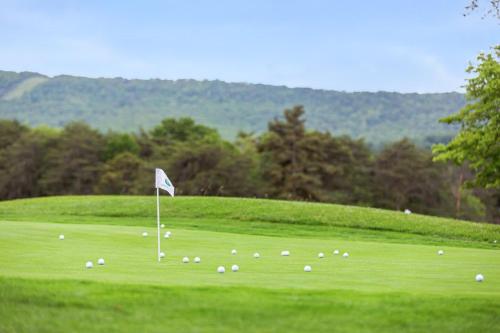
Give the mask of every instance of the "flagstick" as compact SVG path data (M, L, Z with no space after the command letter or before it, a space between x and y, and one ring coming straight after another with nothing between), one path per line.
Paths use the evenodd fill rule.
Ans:
M158 246L158 262L162 261L161 260L160 255L160 219L159 200L159 189L157 186L156 190L157 188L157 228Z

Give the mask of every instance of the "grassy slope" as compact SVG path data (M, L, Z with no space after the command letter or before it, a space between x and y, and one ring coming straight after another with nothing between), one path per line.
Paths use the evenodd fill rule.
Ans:
M243 199L212 197L178 197L173 200L166 196L161 199L161 215L168 226L216 231L268 235L284 236L288 235L309 237L377 240L418 243L442 244L481 247L494 247L492 240L500 240L500 226L476 223L413 214L407 215L398 212L376 209L327 204L266 200ZM0 203L0 219L16 221L37 221L70 223L131 225L140 226L154 226L156 222L156 199L151 196L83 196L79 197L55 197L8 201Z
M500 251L484 248L498 233L498 227L376 210L337 206L268 201L213 198L164 198L162 216L168 216L169 227L174 225L172 238L163 242L168 259L160 264L154 262L155 238L139 236L145 229L154 237L154 201L152 197L60 197L0 202L0 332L43 331L178 331L211 332L238 331L261 332L269 331L368 332L406 331L410 332L433 331L447 332L498 331L500 312ZM89 270L82 268L86 260L95 260L101 256L106 257L107 265ZM440 232L441 246L407 244L429 239L434 232ZM215 268L222 264L228 267L237 262L242 269L237 273L216 274ZM181 264L183 255L202 257L202 264ZM350 251L351 255L347 260L331 255L333 248ZM478 271L487 277L481 285L472 280ZM283 248L289 249L293 256L286 258L278 255ZM312 274L301 271L305 263L313 266ZM320 250L328 254L324 260L315 256ZM251 255L258 250L263 257L256 261ZM372 220L377 230L364 229ZM438 248L445 249L445 256L435 255ZM237 256L229 255L232 248L240 250ZM57 239L59 232L66 235L64 242ZM354 237L344 238L350 230ZM458 247L462 242L469 247Z

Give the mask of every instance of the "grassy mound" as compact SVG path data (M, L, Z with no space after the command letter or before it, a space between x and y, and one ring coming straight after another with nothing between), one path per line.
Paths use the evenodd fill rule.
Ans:
M162 196L161 207L161 216L168 225L190 228L229 232L274 235L283 236L292 235L329 237L328 235L349 237L352 233L365 238L379 238L382 234L385 238L410 239L409 235L418 236L425 236L439 241L452 240L467 242L482 242L484 246L490 246L494 240L500 239L500 226L462 221L414 214L406 215L400 212L368 208L328 204L252 199L209 197L178 197L174 199ZM0 202L0 217L6 220L112 224L129 225L154 225L156 221L156 199L152 196L69 196L29 199Z

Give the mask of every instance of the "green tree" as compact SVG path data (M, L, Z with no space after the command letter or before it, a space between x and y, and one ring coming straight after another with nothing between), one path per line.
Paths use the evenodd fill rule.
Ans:
M140 147L133 135L125 133L119 133L111 132L106 135L106 144L105 148L104 155L105 160L109 160L122 153L128 152L132 154L136 155L140 152Z
M8 199L39 196L45 194L41 188L39 182L46 168L46 157L49 147L54 146L56 138L53 133L37 130L31 130L25 132L12 144L0 152L0 198Z
M432 157L430 153L418 148L406 138L388 146L378 154L375 162L374 175L375 206L400 210L408 208L421 213L433 213L445 206L449 209L451 195L444 194L447 189L446 184L442 178L443 166L432 163Z
M304 110L302 106L296 106L284 111L284 120L276 119L268 124L268 132L262 138L258 146L262 162L262 176L268 183L267 192L273 197L293 199L320 200L324 194L322 189L321 172L328 172L328 166L322 163L326 158L326 153L322 148L325 137L321 135L307 135L305 129Z
M499 61L500 55L500 45L495 47L492 53L488 54L480 53L477 59L479 63L475 66L471 64L466 70L476 76L467 80L466 95L468 104L456 114L442 119L442 122L461 125L461 131L447 144L438 144L433 147L436 161L445 161L450 160L459 165L468 162L469 166L475 171L475 179L469 184L490 188L500 188L500 65Z
M108 194L137 194L140 192L137 182L139 178L141 169L143 166L143 161L133 154L129 152L126 152L119 154L105 164L98 184L95 190L99 193Z
M21 135L29 130L26 126L22 125L16 120L0 120L0 150L4 149L18 140Z
M202 195L241 196L250 196L256 193L251 176L251 170L252 162L250 158L241 154L230 143L222 143L216 144L212 143L196 144L191 143L177 146L176 152L171 158L168 164L169 173L176 184L179 194Z
M94 187L98 181L103 159L103 151L105 144L105 140L101 134L84 123L77 122L66 125L63 130L56 145L47 152L47 165L48 169L40 181L45 192L49 194L89 194L93 193Z

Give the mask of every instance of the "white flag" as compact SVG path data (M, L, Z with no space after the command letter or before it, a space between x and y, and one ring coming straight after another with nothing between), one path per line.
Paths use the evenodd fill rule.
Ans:
M174 187L164 171L162 169L156 168L156 182L155 188L160 188L166 191L173 197L174 195Z

